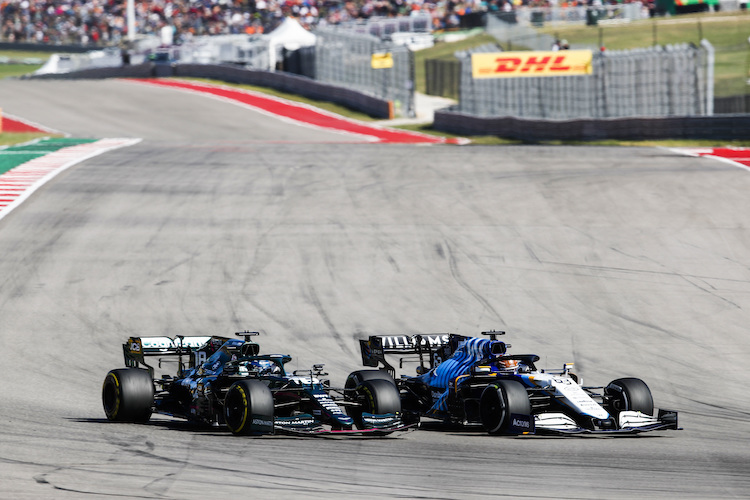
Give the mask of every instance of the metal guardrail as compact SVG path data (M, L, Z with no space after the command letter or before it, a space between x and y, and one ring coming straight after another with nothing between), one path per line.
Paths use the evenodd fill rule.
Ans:
M624 140L687 139L703 139L720 140L747 139L747 132L750 128L750 114L734 115L659 117L649 118L628 118L561 120L528 119L511 117L481 117L440 110L435 112L433 127L437 130L459 135L487 135L533 142L553 140L601 140L605 139Z
M340 24L327 26L319 25L319 29L335 29L342 30L357 34L373 36L384 40L395 33L430 33L432 30L432 17L428 14L418 14L416 15L393 17L372 17L365 20L348 21Z
M528 23L511 23L501 20L497 15L487 15L486 31L503 45L504 50L512 50L515 48L527 48L533 50L550 50L555 40L551 35L537 33Z
M193 37L186 42L179 46L179 62L187 64L211 64L224 63L241 64L251 68L262 69L272 69L272 64L269 41L261 36L235 35L219 35L217 36L209 36Z
M93 68L65 73L53 73L28 76L24 78L41 79L67 79L142 78L178 76L213 79L231 83L238 83L268 87L322 101L329 101L362 111L374 117L386 119L390 118L390 105L388 101L348 88L314 81L307 77L285 73L251 69L230 65L204 64L158 64L150 63L103 68Z
M541 26L548 23L587 24L596 24L600 22L626 22L650 18L648 8L640 2L612 4L605 4L597 6L580 5L576 6L524 7L515 9L518 23L536 26Z
M394 103L395 116L415 116L414 97L414 58L412 53L407 47L385 42L374 36L336 29L318 28L315 33L317 37L316 48L316 80L350 88ZM392 67L375 69L371 66L373 55L387 53L391 55Z

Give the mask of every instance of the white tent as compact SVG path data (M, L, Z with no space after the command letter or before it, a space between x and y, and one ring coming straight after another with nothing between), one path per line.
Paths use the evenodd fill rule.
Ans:
M316 35L308 31L301 26L298 21L290 17L286 17L279 26L265 36L269 42L269 55L271 68L275 67L277 61L281 59L282 55L282 49L291 50L296 50L303 47L313 46L316 42Z

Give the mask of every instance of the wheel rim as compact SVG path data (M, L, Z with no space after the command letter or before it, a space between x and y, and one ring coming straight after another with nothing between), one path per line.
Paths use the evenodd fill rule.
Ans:
M230 391L225 402L225 408L226 422L228 426L233 432L237 432L243 429L247 420L248 410L246 395L240 386Z
M109 418L116 418L120 404L119 397L119 393L116 382L113 375L110 375L104 385L103 394L103 402L105 413Z
M501 396L499 387L495 386L489 386L483 394L480 408L482 421L484 425L489 432L498 432L504 419L505 410L505 406Z

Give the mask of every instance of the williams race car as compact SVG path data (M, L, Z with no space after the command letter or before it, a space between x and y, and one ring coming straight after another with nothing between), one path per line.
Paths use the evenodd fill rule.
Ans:
M491 434L531 434L538 433L571 434L591 433L628 434L657 430L678 429L677 412L660 410L655 415L652 396L648 386L638 378L619 378L601 387L583 386L580 379L571 371L573 364L568 362L559 371L539 370L535 365L540 356L532 354L511 355L507 351L511 345L496 339L505 332L482 332L490 338L468 337L454 334L371 336L366 340L360 340L363 365L384 369L362 371L368 378L395 377L396 371L385 355L400 355L399 366L407 362L417 362L416 376L401 376L396 382L400 392L404 420L408 422L418 421L420 417L428 417L463 426L482 426Z
M293 358L285 354L259 354L259 345L249 339L258 332L239 332L236 339L218 336L202 337L131 337L123 346L126 368L111 370L104 379L102 394L104 411L109 420L124 422L147 422L153 413L169 415L212 426L226 426L236 435L254 435L274 433L313 434L359 434L382 435L408 428L402 421L399 395L392 379L360 380L355 373L349 376L345 388L335 389L324 379L323 364L288 374L284 366ZM165 364L174 367L175 376L164 374L155 379L155 367L147 363L147 359L161 369Z

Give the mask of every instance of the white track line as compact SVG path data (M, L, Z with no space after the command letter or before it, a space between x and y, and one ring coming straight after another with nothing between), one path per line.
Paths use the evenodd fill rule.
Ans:
M673 152L684 155L694 157L710 158L746 170L750 169L750 165L745 164L740 162L750 160L750 158L727 158L713 154L715 148L705 147L703 148L698 147L694 148L665 148Z
M62 135L66 137L70 137L70 134L62 132L57 130L40 124L24 118L13 115L9 113L3 112L3 116L8 118L22 123L35 128L44 133L48 133Z

